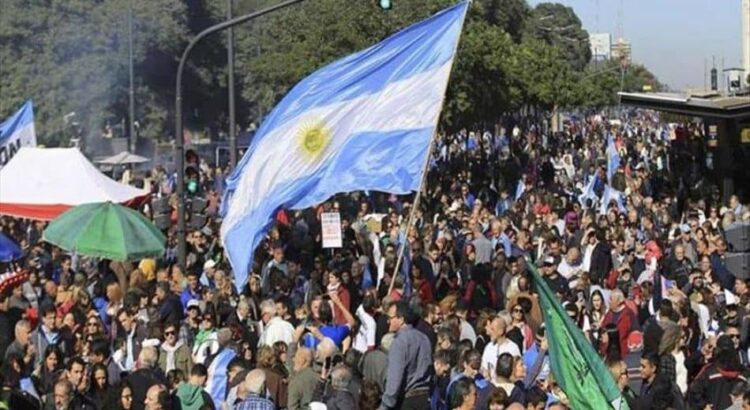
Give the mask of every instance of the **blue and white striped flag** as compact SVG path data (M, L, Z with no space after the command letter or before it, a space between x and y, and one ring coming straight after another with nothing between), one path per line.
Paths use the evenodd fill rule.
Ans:
M587 185L583 189L582 194L578 196L578 200L581 205L585 206L587 199L595 200L599 199L595 191L595 186L597 182L598 175L594 174L595 175L590 176Z
M235 286L245 285L255 249L272 225L274 213L280 209L303 209L320 203L337 193L359 190L373 190L402 194L418 189L422 175L422 169L437 125L464 19L469 3L461 2L388 38L380 43L323 67L298 83L274 109L258 131L250 148L228 180L222 206L221 238L235 274Z
M222 408L222 404L226 399L228 391L227 387L229 382L227 372L229 363L233 360L236 355L234 351L228 348L223 348L212 361L208 369L208 375L206 389L213 401L216 409Z
M515 193L515 195L514 200L517 201L521 198L524 193L526 189L526 187L523 181L523 179L519 179Z
M0 124L0 169L8 163L21 147L35 147L37 143L34 124L33 104L30 99L15 113L5 121Z
M608 182L610 182L617 169L619 168L621 159L618 151L614 142L614 136L610 133L608 136L608 140L606 152L607 154L607 170Z
M623 197L623 193L613 188L609 185L606 185L602 197L602 199L599 211L600 214L606 214L608 208L611 201L615 201L620 212L626 212L626 209L624 205Z

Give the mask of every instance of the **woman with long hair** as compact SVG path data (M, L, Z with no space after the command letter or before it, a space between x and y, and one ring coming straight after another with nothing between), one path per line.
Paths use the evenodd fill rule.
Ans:
M683 342L682 331L679 325L670 323L665 328L659 346L659 366L658 373L671 383L675 383L678 387L683 395L687 392L688 385L687 380L687 370L685 366L685 356L682 350Z
M605 326L601 331L599 335L598 352L605 362L622 360L622 356L620 346L620 340L619 333L616 324L612 323Z
M587 307L587 313L590 321L591 329L591 333L590 338L592 342L598 341L601 333L601 322L606 314L607 308L603 294L598 288L591 293L589 299L589 303Z
M117 391L117 396L116 405L113 407L118 410L130 410L134 408L133 403L133 389L131 385L125 380Z
M524 352L534 344L534 333L526 318L527 312L523 305L525 304L530 307L531 303L521 303L526 298L519 298L511 308L511 321L506 332L506 336L515 342L519 347L521 352Z
M45 394L52 391L57 376L63 368L63 354L57 345L48 345L43 354L43 359L40 367L36 369L33 375L38 381L38 384L43 391L39 394Z
M287 366L288 362L288 345L283 341L278 341L273 344L273 350L276 358L276 362L273 368L281 374L285 379L290 376L290 372Z
M93 402L97 408L102 409L106 408L114 401L112 397L112 391L109 387L107 367L102 364L98 363L91 367L88 396Z
M277 370L278 360L273 348L269 346L263 346L258 350L257 364L257 368L263 370L266 376L266 387L270 393L270 397L278 408L285 408L287 404L288 383L284 376Z

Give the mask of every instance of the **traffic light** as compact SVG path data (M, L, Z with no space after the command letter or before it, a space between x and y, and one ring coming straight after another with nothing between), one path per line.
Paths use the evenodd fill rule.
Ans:
M390 10L392 7L392 1L390 0L378 0L380 8L384 10Z
M151 208L152 218L155 225L158 229L163 230L168 229L171 225L171 212L172 210L168 197L162 197L160 198L153 198L151 202Z
M197 154L194 150L190 149L185 152L185 189L189 196L195 195L199 193L200 187L200 183L199 158Z
M206 225L207 219L205 212L208 205L208 201L204 198L200 197L195 197L188 200L189 219L190 227L193 229L198 230L202 228Z

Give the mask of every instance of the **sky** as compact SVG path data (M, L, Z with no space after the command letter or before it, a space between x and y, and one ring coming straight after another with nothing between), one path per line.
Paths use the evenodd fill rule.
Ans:
M633 61L644 65L656 75L659 80L676 90L685 90L689 88L704 88L704 63L707 59L709 71L712 65L712 58L716 57L716 66L721 74L721 61L723 56L725 68L741 66L741 25L740 12L741 0L550 0L572 7L581 20L585 29L590 32L609 32L614 43L618 37L619 17L622 6L622 33L624 38L631 42ZM528 0L532 6L542 2L538 0Z

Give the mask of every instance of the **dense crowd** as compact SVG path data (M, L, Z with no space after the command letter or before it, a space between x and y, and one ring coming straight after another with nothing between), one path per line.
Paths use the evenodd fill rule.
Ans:
M545 326L530 265L535 265L566 311L607 364L612 376L632 409L750 409L748 345L750 341L750 280L728 271L726 230L750 222L750 208L733 195L724 203L708 182L712 172L700 126L667 127L652 114L640 113L616 122L595 115L568 123L563 133L543 133L529 121L516 121L493 132L464 132L438 137L419 205L412 213L412 197L373 192L344 193L310 210L280 210L264 243L256 252L249 282L237 288L218 237L220 218L218 212L226 171L196 159L201 181L196 194L208 199L208 224L189 233L187 267L176 265L174 227L168 231L167 251L161 258L127 262L87 259L42 242L44 223L0 217L0 231L17 240L26 258L4 268L11 271L0 284L0 358L2 362L2 402L7 408L90 409L362 409L492 409L566 409L570 403L551 373ZM320 214L339 211L342 221L343 248L323 249ZM173 196L174 178L159 167L139 181L159 197ZM620 160L612 166L610 137ZM405 258L396 272L401 247Z

